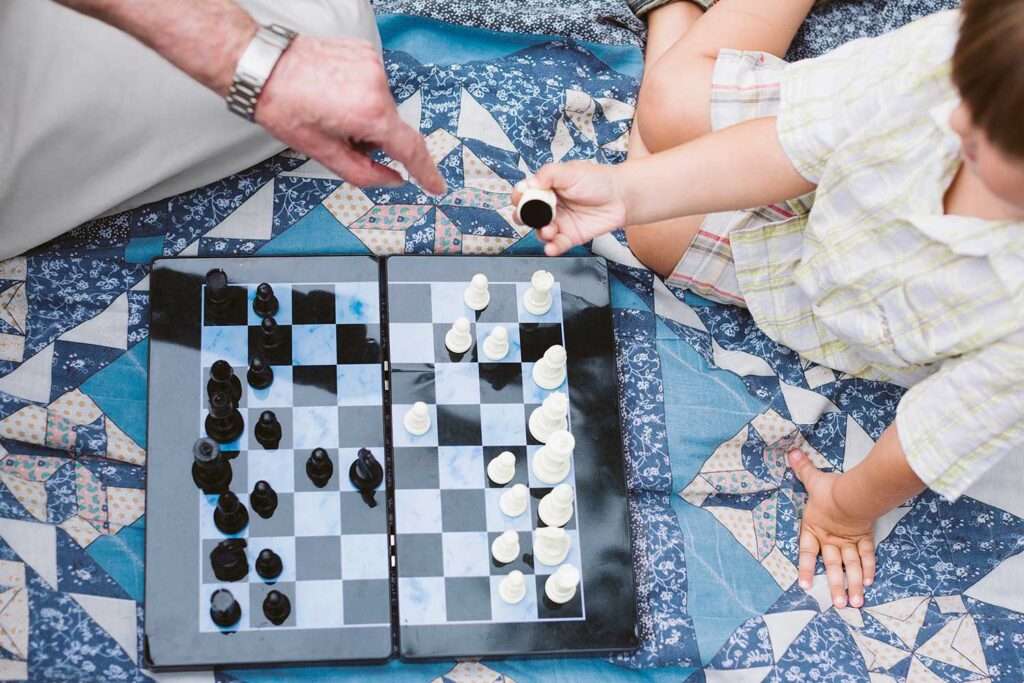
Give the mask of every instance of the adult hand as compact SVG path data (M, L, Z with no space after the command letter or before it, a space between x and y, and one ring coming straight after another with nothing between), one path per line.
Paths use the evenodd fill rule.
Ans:
M512 196L512 204L517 207L523 190L528 187L553 190L557 196L558 202L554 221L539 231L539 238L546 243L544 252L549 256L557 256L576 246L587 242L598 236L625 225L626 219L626 204L616 183L613 168L582 161L575 161L562 164L550 164L543 167L533 176L516 186Z
M380 55L369 42L356 39L330 39L299 35L278 62L257 103L256 121L276 138L298 151L306 154L349 182L359 186L399 185L404 181L399 173L372 160L368 153L380 148L393 159L402 163L416 181L428 192L439 195L445 191L446 184L429 154L423 137L400 119L389 87Z
M854 517L840 508L835 502L834 487L841 475L819 471L802 451L795 449L788 454L789 465L808 492L808 500L803 513L799 541L799 580L801 587L810 589L818 555L822 556L834 605L839 608L847 606L846 594L848 589L850 606L860 608L864 603L864 587L873 584L876 564L873 534L874 520ZM844 567L847 587L844 591Z

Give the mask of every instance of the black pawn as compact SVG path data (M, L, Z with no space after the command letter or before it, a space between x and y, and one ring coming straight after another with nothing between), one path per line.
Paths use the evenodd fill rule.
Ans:
M219 627L226 628L233 626L238 623L241 617L241 609L238 603L234 598L230 591L224 589L220 589L211 594L210 605L210 616L213 622Z
M250 364L247 374L247 381L250 386L255 389L264 389L268 387L273 383L274 375L272 367L259 355L254 355Z
M357 489L364 493L373 491L383 482L383 468L373 455L371 451L365 448L361 448L349 471L350 480Z
M319 488L323 488L328 482L333 474L334 469L334 465L326 451L322 448L317 448L313 450L306 463L306 471L307 475L313 484Z
M272 580L277 578L283 571L283 564L281 558L272 550L268 548L261 551L258 555L254 565L257 573L260 577L266 580Z
M260 327L259 343L262 349L266 350L276 348L280 342L280 330L276 320L272 317L268 317L261 320Z
M221 269L215 269L208 272L206 276L206 298L209 303L215 306L220 305L226 302L228 294L228 279L226 273Z
M275 625L279 625L285 621L290 614L291 606L289 598L284 594L276 590L270 590L263 601L263 610L264 614L269 621Z
M251 508L261 517L265 519L272 516L278 504L278 495L266 480L261 480L256 482L249 498Z
M242 394L242 388L240 380L235 374L233 369L229 363L223 360L218 360L212 365L210 373L210 378L207 384L207 388L208 396L212 397L216 393L226 393L236 405L240 402Z
M207 494L222 493L227 491L232 479L232 469L230 463L221 453L218 445L214 440L207 438L201 438L193 445L193 459L192 474L194 482Z
M233 492L228 491L219 496L217 507L214 511L214 521L216 526L222 533L229 534L239 533L248 524L249 518L248 511Z
M244 429L244 423L241 415L227 393L217 392L210 397L210 411L205 422L205 426L208 436L219 443L228 443L237 439L242 433Z
M253 310L260 318L267 318L276 315L279 309L279 302L271 286L267 283L261 283L257 288L253 304Z
M268 410L262 412L254 429L254 435L257 441L267 450L276 450L279 446L282 435L282 429L274 412Z
M220 542L210 553L210 560L214 574L218 580L230 582L239 581L247 575L249 570L246 552L246 539L229 539Z

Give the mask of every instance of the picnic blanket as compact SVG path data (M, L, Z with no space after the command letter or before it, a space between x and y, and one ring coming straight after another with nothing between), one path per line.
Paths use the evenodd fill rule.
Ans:
M408 16L383 16L386 67L403 117L423 131L452 191L434 198L413 186L359 191L299 154L287 153L196 191L93 222L22 257L0 263L0 679L117 681L444 680L469 682L658 680L725 681L1018 681L1024 678L1024 498L1024 462L1010 460L952 505L926 492L886 516L880 525L878 577L862 610L832 608L821 577L809 592L795 585L795 539L803 491L781 460L787 448L801 444L822 465L843 470L859 461L894 415L900 389L844 376L809 363L764 337L744 311L669 289L631 257L621 234L602 237L591 248L610 260L626 455L628 460L642 648L617 657L388 664L384 666L233 670L154 676L141 659L149 264L156 256L349 253L540 253L535 237L509 221L508 196L512 184L551 159L623 160L641 66L638 49L526 34L498 33Z

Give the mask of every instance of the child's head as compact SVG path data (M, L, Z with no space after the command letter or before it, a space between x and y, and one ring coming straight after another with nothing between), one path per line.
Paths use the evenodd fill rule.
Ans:
M994 194L1011 206L1024 212L1024 60L1024 0L964 0L963 5L963 22L953 61L953 79L963 102L950 121L954 129L962 138L964 155L967 165Z

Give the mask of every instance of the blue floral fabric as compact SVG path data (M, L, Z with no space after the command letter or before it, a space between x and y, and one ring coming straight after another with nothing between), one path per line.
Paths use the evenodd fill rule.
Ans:
M232 254L398 253L539 254L536 238L506 220L510 186L548 160L622 161L639 80L638 51L534 36L498 34L406 17L382 19L388 73L403 116L422 131L452 190L442 198L429 197L413 185L360 191L300 155L286 153L199 190L88 224L33 252L0 264L0 680L150 681L141 648L149 265L156 256ZM1024 473L1014 462L953 504L925 492L879 521L878 577L862 610L833 608L820 576L809 592L794 584L795 538L805 493L779 458L786 447L801 444L824 467L841 470L858 462L892 419L901 392L892 386L856 380L810 364L764 336L745 312L668 289L630 256L621 233L596 240L592 250L610 259L620 401L628 476L642 646L635 652L600 658L437 663L200 672L195 681L358 680L420 681L739 680L1020 681L1024 676L1024 608L1018 579L1024 572L1024 507L1018 487ZM863 27L834 26L838 39L888 27L892 12ZM242 205L257 219L247 228L229 222Z

